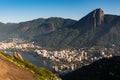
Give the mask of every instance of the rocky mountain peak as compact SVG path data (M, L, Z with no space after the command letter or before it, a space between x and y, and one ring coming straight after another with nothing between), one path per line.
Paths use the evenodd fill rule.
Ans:
M104 21L104 14L103 10L99 8L100 9L97 9L92 12L92 16L90 17L93 17L93 26L96 27L101 25Z
M96 9L91 12L77 22L74 26L74 28L78 28L86 30L88 30L92 28L95 29L97 27L101 26L102 24L103 22L104 24L104 13L102 9L101 8L97 8L99 9Z

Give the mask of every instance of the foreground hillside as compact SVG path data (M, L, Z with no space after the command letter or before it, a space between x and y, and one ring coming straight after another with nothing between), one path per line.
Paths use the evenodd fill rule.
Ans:
M0 52L0 80L61 80L54 75L54 74L47 70L43 68L39 68L29 62L25 61L26 60L22 61L18 59L16 59L12 57L5 53Z
M120 80L120 56L117 56L109 59L105 58L97 61L92 64L81 68L77 70L67 74L62 77L63 79L64 80Z
M37 80L35 76L36 75L32 73L20 67L19 67L6 59L4 57L0 56L0 80L26 80L30 79L31 80Z

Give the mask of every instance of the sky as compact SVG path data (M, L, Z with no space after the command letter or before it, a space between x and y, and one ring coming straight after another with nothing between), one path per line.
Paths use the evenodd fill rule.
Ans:
M85 16L86 15L90 12L97 8L99 8L103 9L105 14L114 14L119 15L120 13L120 0L0 0L0 22L8 23L9 22L15 23L27 21L39 18L42 18L57 17L69 18L73 19L78 20Z

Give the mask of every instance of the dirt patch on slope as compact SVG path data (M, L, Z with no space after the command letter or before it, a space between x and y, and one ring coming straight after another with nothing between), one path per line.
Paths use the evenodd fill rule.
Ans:
M0 80L36 80L36 78L34 74L28 71L27 70L20 67L9 61L1 56L0 57Z

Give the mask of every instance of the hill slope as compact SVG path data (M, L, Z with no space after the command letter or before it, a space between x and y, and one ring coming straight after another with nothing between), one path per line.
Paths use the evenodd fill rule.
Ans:
M87 66L81 68L65 75L61 78L64 80L120 80L120 56L118 56L108 59L102 59L95 62Z
M37 80L34 74L20 67L19 67L6 59L1 56L0 57L0 80L29 80L27 79L33 80Z
M31 63L25 60L22 60L22 61L7 54L2 52L0 52L0 71L1 69L0 75L0 79L3 80L29 80L27 79L32 80L62 80L59 78L54 74L50 71L45 69L46 68L38 67L37 67Z

